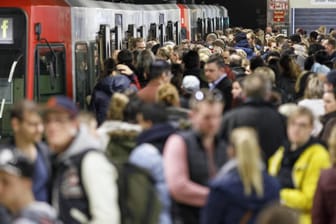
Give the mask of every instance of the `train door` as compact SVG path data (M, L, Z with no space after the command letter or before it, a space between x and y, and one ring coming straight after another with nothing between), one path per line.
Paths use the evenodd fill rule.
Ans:
M122 38L123 30L123 15L121 14L115 14L115 25L114 29L111 29L111 47L112 52L115 50L120 50L122 47L122 42L123 36Z
M160 13L159 16L159 27L158 25L159 33L159 37L160 45L163 46L164 40L164 23L165 18L163 13Z
M83 109L88 109L89 101L88 102L88 97L91 93L91 86L92 80L90 75L89 56L89 52L88 45L84 42L80 42L75 44L75 63L74 61L75 69L75 86L76 92L75 101L80 108Z
M27 20L25 15L20 9L14 9L8 8L6 9L0 9L0 138L5 138L11 135L10 122L10 109L15 102L24 98L25 98L27 89L24 85L27 81Z
M65 56L65 49L64 45L60 44L51 44L41 44L37 45L35 53L35 88L34 97L37 102L46 102L51 96L56 95L66 95L66 87Z

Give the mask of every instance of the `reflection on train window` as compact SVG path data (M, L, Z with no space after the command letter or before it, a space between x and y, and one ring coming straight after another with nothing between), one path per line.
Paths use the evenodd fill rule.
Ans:
M10 104L14 102L14 94L21 99L24 95L23 81L25 76L25 71L24 62L25 58L20 50L16 49L0 49L0 100L5 99L5 103ZM15 88L16 93L12 92Z
M8 49L0 49L0 78L8 78L11 68L12 67L14 62L17 61L14 72L14 77L19 78L23 78L25 74L24 71L24 57L22 56L22 52L18 50Z
M44 45L42 46L38 46L37 50L36 59L37 64L36 65L36 80L35 97L37 101L42 102L47 101L50 96L55 95L65 95L65 50L64 46L51 46L49 47Z
M76 98L76 102L80 107L84 109L88 107L88 103L86 99L88 95L89 96L91 92L90 85L90 80L88 60L88 47L86 43L76 43L75 48L75 80Z

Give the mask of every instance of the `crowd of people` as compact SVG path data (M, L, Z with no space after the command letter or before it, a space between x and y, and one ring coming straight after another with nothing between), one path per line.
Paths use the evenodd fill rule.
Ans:
M111 224L125 223L125 212L121 209L119 180L121 176L119 165L129 163L144 170L150 176L160 203L159 215L154 223L165 224L252 224L274 224L278 223L295 224L330 224L336 222L335 197L336 172L334 167L336 155L336 32L327 33L322 28L307 35L302 29L288 37L267 27L266 31L237 28L228 28L223 32L209 33L204 41L192 43L185 39L179 46L167 41L163 46L154 41L145 42L142 38L133 38L130 48L115 52L115 57L106 60L88 103L90 112L80 111L74 102L66 96L53 96L44 105L25 100L16 103L11 110L11 123L13 138L0 146L0 185L1 223L72 223ZM133 223L143 223L142 219Z

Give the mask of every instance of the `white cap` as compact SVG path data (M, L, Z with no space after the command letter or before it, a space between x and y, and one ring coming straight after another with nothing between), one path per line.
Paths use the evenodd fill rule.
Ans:
M196 76L190 75L188 75L184 77L182 81L182 88L186 91L190 93L194 92L200 89L200 81Z

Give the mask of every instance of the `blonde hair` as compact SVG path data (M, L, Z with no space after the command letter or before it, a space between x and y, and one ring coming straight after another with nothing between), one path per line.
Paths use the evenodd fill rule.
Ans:
M315 120L313 113L309 108L302 106L297 106L289 115L287 121L288 124L293 121L299 117L305 116L309 118L310 124L311 125L315 124L314 123L314 118Z
M177 90L175 86L170 83L167 83L160 85L157 91L156 92L156 102L161 103L162 103L167 106L179 106L180 104L179 95Z
M334 126L329 137L328 142L329 151L332 164L336 164L336 126Z
M309 99L322 99L324 90L323 85L324 84L320 77L316 74L317 75L310 75L308 78L308 82L304 92L304 98Z
M110 101L109 109L108 110L107 115L107 119L110 120L120 120L120 121L124 120L124 110L129 102L129 98L124 94L116 92L117 93L114 93Z
M167 46L159 48L156 54L157 58L163 59L164 60L168 60L170 58L170 54L171 52Z
M247 196L251 195L254 190L258 196L262 197L264 193L263 181L261 163L260 152L260 148L256 132L253 128L247 127L241 127L233 130L233 131L230 137L230 141L235 151L236 156L238 163L238 171L244 187L244 192Z

